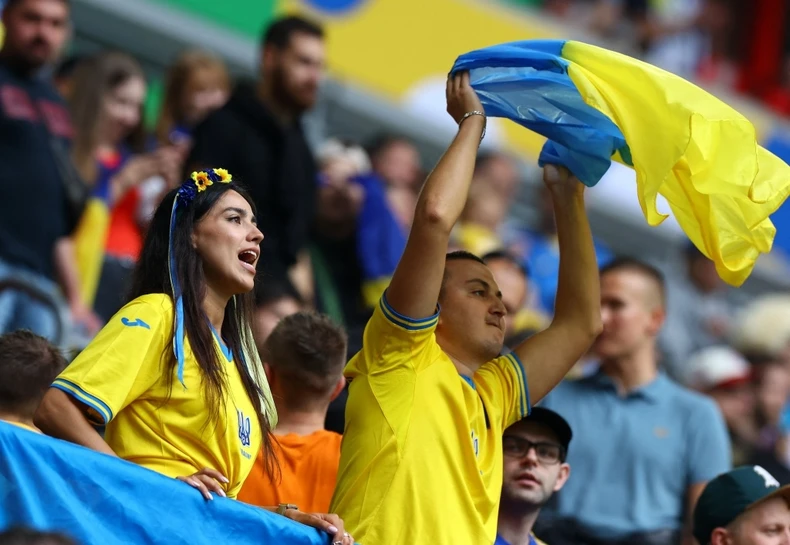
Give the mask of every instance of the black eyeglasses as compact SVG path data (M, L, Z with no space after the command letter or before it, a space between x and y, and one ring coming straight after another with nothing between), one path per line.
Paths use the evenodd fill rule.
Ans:
M546 465L551 465L561 462L564 455L564 449L560 445L553 443L540 442L536 443L520 437L512 436L503 436L503 449L506 456L517 458L523 458L527 456L530 450L534 448L538 461Z

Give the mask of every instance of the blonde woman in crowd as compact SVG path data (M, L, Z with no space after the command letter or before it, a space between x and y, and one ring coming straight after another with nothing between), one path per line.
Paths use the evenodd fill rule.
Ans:
M227 69L220 58L210 53L199 50L188 50L180 55L168 71L162 107L156 128L156 137L160 145L167 145L189 139L193 128L212 111L222 106L228 100L231 84Z

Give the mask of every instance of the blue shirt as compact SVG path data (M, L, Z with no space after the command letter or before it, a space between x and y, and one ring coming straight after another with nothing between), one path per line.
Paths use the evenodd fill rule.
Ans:
M497 535L494 545L511 545L506 541L501 537L502 536ZM538 543L534 537L534 536L530 535L529 545L538 545Z
M678 530L683 527L689 486L706 482L731 468L731 452L727 429L719 409L710 398L683 388L661 373L650 383L624 396L619 395L612 380L601 371L592 376L574 381L563 381L540 405L556 411L568 421L574 433L567 460L572 469L572 476L557 495L556 512L544 507L542 516L574 519L602 539L618 538L632 533L671 529Z

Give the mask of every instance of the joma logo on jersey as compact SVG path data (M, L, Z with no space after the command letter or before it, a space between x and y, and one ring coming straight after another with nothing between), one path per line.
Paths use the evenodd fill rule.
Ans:
M474 430L472 430L471 433L471 437L473 445L475 456L478 457L479 453L479 439L476 435Z
M242 411L237 410L238 420L238 436L243 446L249 447L251 443L251 421L249 417L245 417Z

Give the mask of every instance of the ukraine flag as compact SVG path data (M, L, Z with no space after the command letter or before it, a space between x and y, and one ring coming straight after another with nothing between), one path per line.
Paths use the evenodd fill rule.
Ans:
M769 218L790 194L790 166L757 144L754 127L744 116L707 92L677 76L627 56L580 42L550 40L513 42L475 51L459 56L451 72L470 70L470 79L488 115L508 118L548 138L540 157L541 164L550 163L565 165L588 187L597 184L614 159L635 169L640 205L648 223L654 227L668 217L657 210L656 199L659 194L665 197L676 220L696 247L715 262L718 273L728 284L740 286L750 274L759 255L770 251L776 231Z

